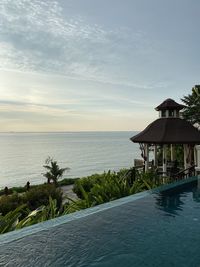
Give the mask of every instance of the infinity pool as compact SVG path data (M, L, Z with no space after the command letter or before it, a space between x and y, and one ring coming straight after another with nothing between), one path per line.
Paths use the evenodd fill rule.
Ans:
M162 187L153 192L145 192L90 209L66 216L17 231L0 236L0 266L33 266L42 267L47 266L90 267L106 267L157 266L196 267L200 266L200 186L198 189L198 183L197 178L193 178L186 182L180 182L173 185Z

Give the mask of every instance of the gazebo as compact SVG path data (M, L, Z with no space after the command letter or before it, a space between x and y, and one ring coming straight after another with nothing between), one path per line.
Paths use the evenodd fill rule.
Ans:
M154 151L153 165L158 169L158 147L160 152L162 152L162 162L161 167L163 176L167 176L168 164L170 162L175 162L176 158L175 157L174 149L175 145L179 145L183 146L184 156L184 170L187 172L188 169L196 164L195 145L200 144L200 131L196 128L190 123L184 119L180 117L180 112L185 106L178 103L171 99L167 99L154 109L159 112L159 118L146 127L143 131L136 135L131 138L131 141L135 143L139 143L142 151L142 156L144 160L145 167L145 171L149 171L150 164L149 155L150 149ZM167 151L169 155L170 150L170 158L171 159L167 160Z

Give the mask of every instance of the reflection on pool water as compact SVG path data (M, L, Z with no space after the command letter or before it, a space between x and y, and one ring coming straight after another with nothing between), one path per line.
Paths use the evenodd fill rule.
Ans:
M107 209L105 205L97 209L100 210L90 209L87 216L83 213L79 213L81 218L67 220L65 216L56 221L48 222L44 228L40 223L41 230L36 231L34 227L25 229L18 231L15 237L11 233L0 236L0 266L46 266L91 267L89 266L100 267L161 266L193 266L200 267L200 188L197 187L197 181L193 178L190 183L185 184L184 187L177 187L155 193L144 193L126 198L119 201L108 204Z

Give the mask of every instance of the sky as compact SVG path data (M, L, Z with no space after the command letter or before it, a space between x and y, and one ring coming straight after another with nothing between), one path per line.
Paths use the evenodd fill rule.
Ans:
M23 132L74 131L130 131L141 130L158 117L157 112L153 109L168 97L180 102L181 97L190 93L193 86L200 83L200 55L199 51L200 37L200 23L199 18L200 4L199 0L99 0L0 0L0 132L15 131Z

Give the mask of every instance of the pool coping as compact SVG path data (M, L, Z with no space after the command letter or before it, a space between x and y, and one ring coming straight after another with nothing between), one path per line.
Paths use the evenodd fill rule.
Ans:
M97 213L107 210L111 208L117 207L130 202L135 201L150 195L159 193L178 187L200 180L200 176L195 176L187 179L168 184L160 186L154 189L145 191L128 196L93 207L82 210L53 219L20 229L3 234L0 235L0 246L4 244L12 242L21 239L25 237L42 231L49 230L49 229L69 222Z

